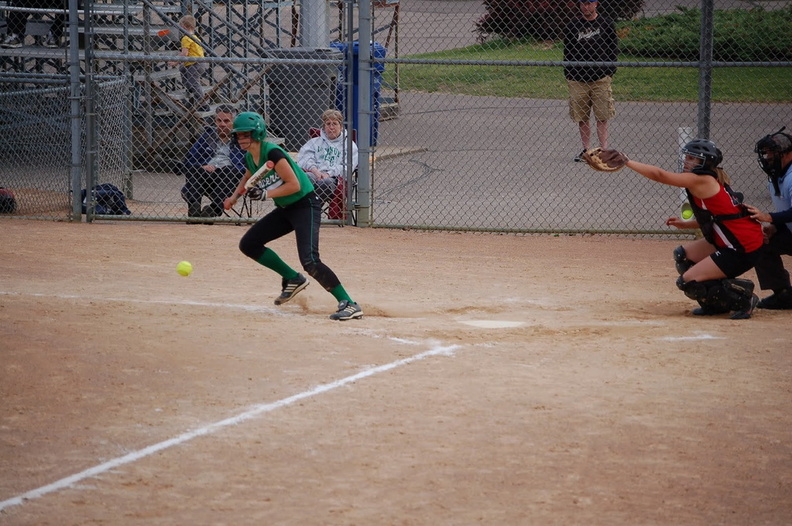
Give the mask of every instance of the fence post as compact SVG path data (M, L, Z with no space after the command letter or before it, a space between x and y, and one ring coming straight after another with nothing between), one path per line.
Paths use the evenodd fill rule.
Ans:
M704 139L710 139L711 105L713 48L714 32L713 28L714 20L714 0L702 0L701 30L700 49L699 76L698 128L698 137Z
M72 197L71 208L71 220L81 222L82 213L81 186L82 173L81 169L82 163L81 153L82 147L81 143L82 89L80 82L80 69L78 21L78 0L70 0L68 4L69 18L68 28L69 34L69 71L70 93L70 107L71 119L70 123L71 137L71 157L70 184Z
M371 87L371 45L372 35L371 12L371 4L369 0L359 1L359 26L358 81L358 127L359 166L358 181L358 214L357 218L358 226L371 226L371 173L370 169L371 149Z

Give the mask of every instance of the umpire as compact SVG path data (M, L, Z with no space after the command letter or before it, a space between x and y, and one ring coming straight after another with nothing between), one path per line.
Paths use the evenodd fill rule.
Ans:
M753 218L766 224L763 228L767 244L763 255L755 267L757 277L762 290L773 289L773 294L759 301L758 307L766 309L787 310L792 309L792 289L789 272L785 269L781 255L792 255L792 135L783 132L785 128L781 128L778 132L766 136L758 141L755 148L760 166L768 177L768 188L776 212L766 213L752 206L747 206Z

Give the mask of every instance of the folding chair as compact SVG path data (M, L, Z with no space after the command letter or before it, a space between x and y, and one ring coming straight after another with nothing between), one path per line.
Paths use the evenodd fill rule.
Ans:
M345 175L336 179L337 183L333 194L328 201L323 203L323 214L330 220L337 220L342 221L346 219L346 214L349 209L352 213L353 224L356 224L356 217L354 213L354 208L348 208L347 197L347 181ZM352 192L352 202L356 201L357 189L357 177L358 171L356 167L352 174L351 184ZM320 128L313 127L309 129L309 137L314 138L319 137L321 132ZM352 130L351 136L352 141L356 143L356 130Z
M244 195L241 204L237 204L237 206L232 208L228 210L223 210L223 215L229 218L235 219L231 214L235 215L237 219L252 218L253 214L252 208L252 204L247 195ZM241 226L241 222L237 222L236 225Z

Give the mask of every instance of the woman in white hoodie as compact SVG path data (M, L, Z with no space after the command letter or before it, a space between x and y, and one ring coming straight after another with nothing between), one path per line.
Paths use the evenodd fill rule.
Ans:
M347 132L343 128L343 115L338 110L328 109L321 115L322 125L320 136L309 140L298 152L297 163L305 172L314 184L316 193L323 201L329 201L332 197L338 183L338 179L346 176L349 155L346 142ZM358 167L358 149L356 144L352 141L352 155L351 162L352 170Z

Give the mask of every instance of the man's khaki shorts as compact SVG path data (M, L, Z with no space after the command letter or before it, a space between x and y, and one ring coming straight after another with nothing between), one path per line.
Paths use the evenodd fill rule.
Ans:
M615 117L615 105L612 94L612 77L608 76L593 82L567 81L570 95L569 102L569 115L574 122L588 122L592 108L596 121L607 121Z

